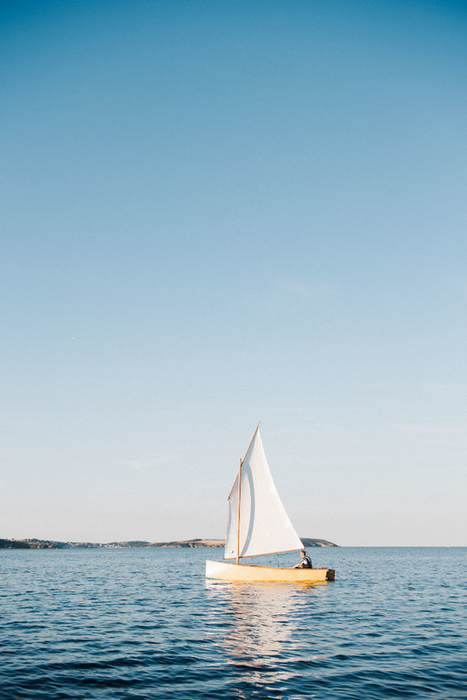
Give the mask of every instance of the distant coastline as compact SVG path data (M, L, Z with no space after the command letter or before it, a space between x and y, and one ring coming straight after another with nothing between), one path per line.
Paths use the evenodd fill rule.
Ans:
M82 548L207 548L224 547L226 540L214 539L198 539L164 542L134 541L127 541L103 543L79 542L65 542L34 539L26 539L22 540L12 539L0 539L0 549L59 549ZM301 538L305 547L337 547L337 545L324 539L306 538Z

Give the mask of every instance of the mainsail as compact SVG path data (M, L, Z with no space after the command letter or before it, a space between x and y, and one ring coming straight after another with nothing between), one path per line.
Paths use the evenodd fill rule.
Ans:
M229 512L225 550L225 559L253 556L302 549L303 545L289 519L278 494L269 469L258 428L257 429L241 467L240 522L239 551L237 555L238 521L238 495L239 474L236 479L228 500L229 504Z

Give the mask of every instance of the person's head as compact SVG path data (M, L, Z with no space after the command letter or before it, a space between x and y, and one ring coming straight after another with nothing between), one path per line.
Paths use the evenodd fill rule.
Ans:
M302 557L305 557L306 556L306 552L303 548L301 551L300 549L300 553Z

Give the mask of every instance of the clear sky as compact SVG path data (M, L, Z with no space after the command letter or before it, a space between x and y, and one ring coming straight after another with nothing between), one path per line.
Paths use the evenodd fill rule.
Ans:
M228 492L258 419L271 469L288 514L301 537L323 537L343 545L467 545L467 324L467 8L464 2L397 0L286 0L282 2L229 0L89 0L28 2L19 0L0 3L1 197L0 291L1 295L0 537L103 541L136 539L155 540L225 536Z

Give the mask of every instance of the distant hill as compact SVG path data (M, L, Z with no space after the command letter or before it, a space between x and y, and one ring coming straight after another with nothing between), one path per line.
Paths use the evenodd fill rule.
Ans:
M336 547L340 546L324 539L306 538L301 537L301 539L305 547Z
M0 539L0 549L56 549L85 548L177 548L224 547L225 540L211 539L199 539L180 541L162 542L136 541L126 541L103 543L79 542L67 542L33 539L18 540L14 539Z
M32 539L21 540L11 539L0 539L0 549L66 549L78 547L81 548L203 548L224 547L226 540L214 539L196 539L180 541L162 542L136 541L130 541L103 543L75 542L66 542ZM328 541L323 539L305 538L301 538L305 547L336 547L337 545Z

